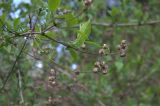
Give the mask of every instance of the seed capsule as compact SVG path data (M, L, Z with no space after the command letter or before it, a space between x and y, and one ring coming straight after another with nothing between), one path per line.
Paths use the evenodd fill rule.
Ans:
M54 82L55 77L53 76L51 76L47 79L52 82L53 80Z
M126 44L126 40L122 40L121 42L122 44Z
M101 64L103 66L106 64L105 61L102 61Z
M125 57L126 55L125 50L123 48L120 52L120 57Z
M110 67L106 64L104 65L105 69L109 70L107 69Z
M56 70L52 69L50 70L51 74L54 74L56 72L54 71Z
M102 72L103 74L107 74L108 70L103 70Z
M80 71L75 71L75 74L78 75L80 74Z
M96 62L95 62L94 66L96 67L100 67L100 62L98 61Z
M127 45L125 44L121 44L121 48L124 49L126 49Z
M49 104L52 103L52 99L53 98L49 97L48 102Z
M56 81L52 81L51 84L54 85L56 84Z
M84 2L85 6L90 6L92 2L92 0L85 0Z
M93 70L94 73L97 73L98 72L98 68L96 66Z
M105 54L105 50L104 49L100 49L99 52L99 54L104 55Z

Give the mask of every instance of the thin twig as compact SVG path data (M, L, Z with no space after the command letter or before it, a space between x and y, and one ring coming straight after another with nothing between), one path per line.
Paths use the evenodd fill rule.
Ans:
M156 25L160 24L160 20L150 20L152 21L145 22L141 22L127 23L112 23L98 22L92 22L92 25L96 26L109 27L132 27L139 26L152 25ZM14 35L16 35L11 38L18 37L20 37L25 36L31 33L29 32L21 33L21 34L17 32L13 31L12 31L5 26L1 20L0 20L6 30L10 33ZM40 34L45 33L55 27L56 26L52 25L46 28L46 29L41 32L32 32L32 34ZM78 25L71 27L61 27L61 29L70 28L77 28L80 26Z
M41 32L44 33L45 33L55 27L56 26L52 25L46 28L46 29Z
M13 64L13 65L6 78L4 81L3 85L0 90L0 92L3 90L7 82L12 74L15 70L14 69L22 53L25 48L27 43L27 38L24 42L22 47L19 53L16 58L16 59Z
M160 20L153 20L145 22L141 22L127 23L107 23L103 22L97 23L99 22L93 22L92 25L106 27L130 27L139 26L152 25L160 24Z
M24 99L22 87L22 79L21 74L19 69L18 72L18 79L19 91L20 99L21 97L21 102L19 102L23 104L24 103Z
M44 34L42 35L49 39L55 42L63 45L67 47L68 48L69 48L73 49L81 53L93 55L100 56L105 56L107 55L102 55L98 53L94 53L86 51L81 50L75 47L70 45L70 44L60 41L56 40L51 37L48 36ZM108 53L110 54L106 54L109 55L114 55L118 53Z
M38 14L36 18L35 23L34 23L32 28L32 32L34 32L36 24L38 21L39 16L41 12L41 10L39 8Z
M29 25L30 31L32 28L32 18L30 13L29 15Z

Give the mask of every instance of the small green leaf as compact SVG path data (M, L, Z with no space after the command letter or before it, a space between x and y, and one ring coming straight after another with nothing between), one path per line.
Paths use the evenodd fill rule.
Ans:
M101 46L101 45L95 42L89 41L85 41L85 43L94 47L100 48Z
M124 64L122 62L118 61L114 63L116 64L115 65L117 69L117 70L121 70L122 69Z
M61 0L48 0L48 6L49 10L54 11L57 9L61 2Z
M73 26L77 24L78 23L78 19L72 14L70 13L65 15L65 19L67 23L67 26Z
M19 18L16 18L16 20L15 18L13 22L14 28L16 30L19 23L20 23L20 19Z
M79 47L84 43L87 38L88 40L88 37L91 31L91 25L90 21L88 21L86 22L81 24L80 26L80 30L78 32L77 38L74 42L73 44L78 47Z
M3 48L9 53L11 52L11 46L9 44L8 46Z
M46 35L50 37L54 38L58 35L56 33L52 31L53 32L47 32Z
M113 16L116 16L118 13L119 15L120 10L118 8L114 7L113 9L112 7L111 16L115 17Z
M69 51L73 59L73 61L76 61L78 59L78 55L75 50L74 50L70 48L68 48Z

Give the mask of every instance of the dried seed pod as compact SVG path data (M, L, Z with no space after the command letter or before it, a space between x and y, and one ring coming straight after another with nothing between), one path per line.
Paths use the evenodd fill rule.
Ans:
M104 61L102 61L101 64L103 66L107 63Z
M53 76L51 76L47 79L52 82L53 81L55 80L55 77Z
M121 48L124 49L126 49L127 45L128 44L121 44Z
M105 63L106 65L105 61L102 61L101 64L101 68L99 69L105 69Z
M52 102L52 97L49 97L48 99L48 103L51 104Z
M56 70L52 69L50 70L51 74L54 74L56 72L54 71Z
M94 66L96 67L100 67L100 62L98 61L96 62L95 62Z
M96 73L98 72L98 67L94 67L93 72Z
M105 69L109 70L107 69L110 67L106 64L104 65Z
M100 55L104 55L105 54L105 50L104 49L100 49L99 52Z
M56 81L52 81L51 83L52 85L56 85Z
M126 55L126 53L124 49L123 48L120 52L120 57L125 57Z
M106 70L102 70L103 75L104 74L107 74L108 70L104 69Z
M84 0L85 7L86 6L90 6L92 2L92 0Z
M109 65L105 64L102 66L102 70L108 70L108 66Z
M122 40L121 42L122 46L124 44L126 44L126 40Z
M80 71L75 71L75 74L78 75L80 74Z

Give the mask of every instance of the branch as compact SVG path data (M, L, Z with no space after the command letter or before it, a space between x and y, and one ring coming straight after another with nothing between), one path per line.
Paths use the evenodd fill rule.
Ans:
M139 26L152 25L160 24L160 20L150 20L152 21L144 22L136 22L132 23L134 22L130 23L107 23L103 22L99 23L97 22L93 22L92 25L106 27L130 27Z
M34 32L36 24L38 20L38 18L41 12L41 10L39 8L38 14L36 18L35 22L32 27L32 32Z
M19 53L16 58L16 59L13 64L13 65L6 78L4 81L3 85L0 90L0 92L3 90L7 82L14 71L14 69L23 51L24 50L27 43L27 38L24 42L22 47Z
M150 20L152 21L145 22L141 22L127 23L112 23L98 22L92 22L92 25L96 26L109 27L132 27L139 26L152 25L156 25L160 24L160 20ZM10 33L16 35L10 38L19 37L25 36L29 34L32 32L30 32L21 33L21 34L17 32L9 30L3 23L0 19L0 21L3 25L6 30ZM54 27L56 26L52 25L46 28L46 29L41 32L33 32L31 33L33 34L40 34L45 33L53 28L56 28ZM69 28L78 28L79 26L78 24L77 26L69 27L63 27L60 29Z
M98 53L93 53L88 51L84 51L79 49L75 47L70 45L70 44L64 42L58 41L54 39L53 38L48 36L44 34L42 34L42 35L51 40L55 42L63 45L67 47L68 48L74 49L75 50L81 53L92 55L101 56L105 56L107 55L102 55ZM106 54L109 55L114 55L118 53L108 53L110 54Z
M24 102L24 100L22 88L22 79L21 74L19 69L18 71L18 79L19 91L20 96L21 100L21 101L19 102L23 104Z

